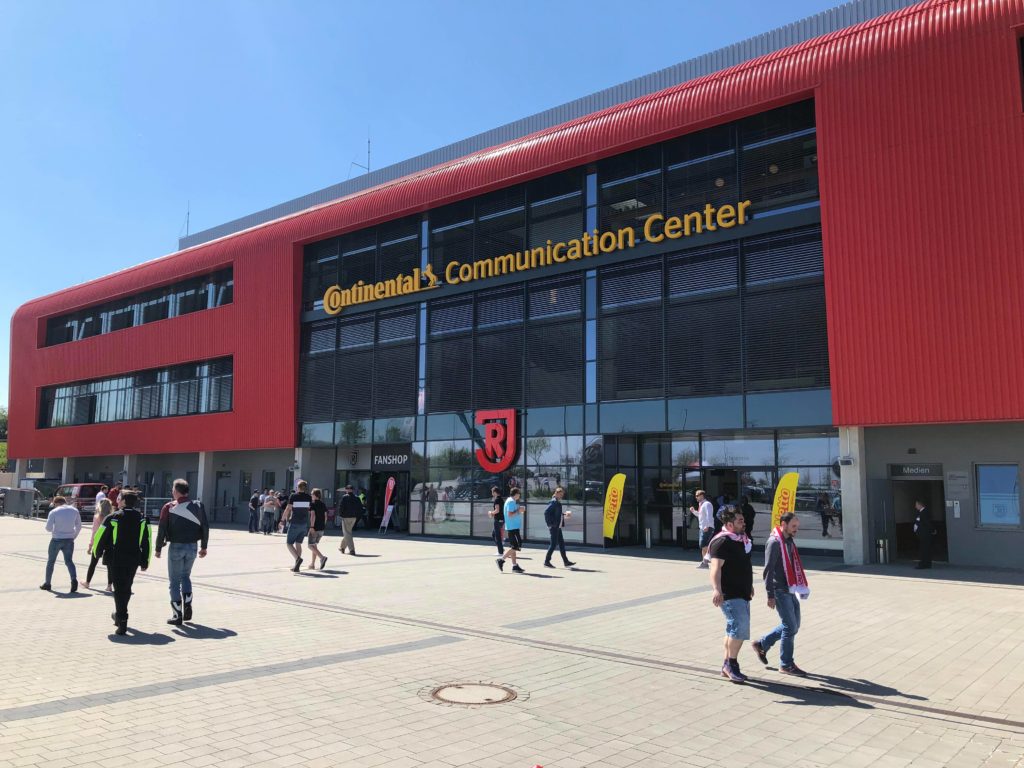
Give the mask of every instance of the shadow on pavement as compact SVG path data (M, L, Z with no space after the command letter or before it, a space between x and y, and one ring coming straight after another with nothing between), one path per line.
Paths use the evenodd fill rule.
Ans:
M522 574L514 574L517 575L523 575L535 578L550 579L560 579L565 577L552 574L534 573L526 573Z
M92 597L92 595L81 592L67 593L57 592L53 592L53 597L60 599L70 599L85 598Z
M825 675L809 674L807 679L817 681L825 688L856 694L876 696L896 696L919 701L927 701L926 697L903 693L897 689L862 679L848 679Z
M214 628L192 623L186 623L172 630L175 635L189 639L210 639L219 640L237 636L237 632L229 629L221 628Z
M605 571L598 570L592 569L587 569L576 567L571 567L567 569L573 572L584 573L605 573Z
M110 641L118 644L139 645L152 645L157 646L166 645L174 641L174 638L160 633L147 633L139 631L129 627L127 635L121 635L111 634L108 636Z
M338 577L338 575L347 574L345 571L326 570L324 571L311 571L299 572L298 575L308 578L321 579L333 579Z
M790 701L780 701L779 704L790 704L800 706L841 706L862 709L875 709L872 705L858 700L850 695L833 689L819 688L808 688L797 685L778 683L757 679L749 678L745 686L755 688L790 699Z

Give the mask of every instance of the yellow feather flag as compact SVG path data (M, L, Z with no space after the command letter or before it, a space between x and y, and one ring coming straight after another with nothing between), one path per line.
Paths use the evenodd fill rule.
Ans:
M781 477L776 490L772 511L771 525L773 530L780 525L780 519L783 514L795 511L796 501L796 495L799 476L798 472L790 472Z
M626 476L622 472L613 476L607 488L604 506L603 531L604 538L609 539L614 538L616 524L622 503Z

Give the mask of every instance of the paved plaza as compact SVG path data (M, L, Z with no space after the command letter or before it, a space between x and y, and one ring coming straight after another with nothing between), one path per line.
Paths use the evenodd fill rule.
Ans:
M113 636L111 596L87 589L69 598L67 572L58 562L51 593L40 592L48 537L41 522L0 517L2 652L0 656L0 766L389 766L531 768L702 766L1024 766L1024 574L941 567L922 575L906 565L854 569L835 559L806 559L813 595L805 609L795 660L813 677L797 681L760 665L746 645L739 659L751 683L737 686L719 677L723 618L712 605L707 573L676 552L575 550L576 569L543 569L543 550L526 548L525 575L498 572L489 543L358 537L359 558L338 553L338 536L328 537L326 569L292 574L283 536L266 537L237 530L213 530L209 556L194 567L195 624L170 627L165 562L159 559L136 582L127 637ZM509 702L474 705L444 703L430 696L440 685L494 683L509 688ZM755 635L776 624L759 589L752 611ZM482 700L500 689L448 688L447 695ZM75 559L84 578L86 533L82 533ZM105 583L102 566L92 586Z

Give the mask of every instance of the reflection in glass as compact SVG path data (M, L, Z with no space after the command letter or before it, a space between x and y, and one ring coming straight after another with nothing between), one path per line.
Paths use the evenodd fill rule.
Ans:
M775 453L774 436L770 434L760 437L747 433L737 433L732 435L704 435L702 447L703 451L702 460L704 466L738 467L743 466L773 466L775 462Z
M795 467L779 466L779 477L789 472L797 472L799 476L796 503L796 511L801 523L799 537L805 546L826 549L842 549L843 523L841 489L838 467Z
M830 466L837 460L839 453L839 445L838 434L834 432L828 433L793 434L780 433L778 443L778 459L780 464L795 465L826 465Z
M310 447L317 446L334 446L334 422L327 422L325 423L309 423L301 425L301 445Z
M979 523L983 526L1020 526L1021 521L1019 495L1019 467L1015 464L1004 465L977 465L977 479L979 499Z

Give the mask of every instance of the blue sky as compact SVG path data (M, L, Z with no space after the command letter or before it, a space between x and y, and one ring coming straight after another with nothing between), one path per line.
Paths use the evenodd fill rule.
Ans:
M212 2L43 2L11 0L0 7L0 90L2 94L0 216L3 239L0 314L6 329L13 311L25 301L174 251L190 206L193 233L363 173L351 163L364 162L367 132L373 137L373 168L383 166L797 20L837 4L826 0L788 0L784 3L743 0L693 1L525 0L512 4L461 0L354 2L219 0ZM0 406L8 402L9 330L0 334Z

